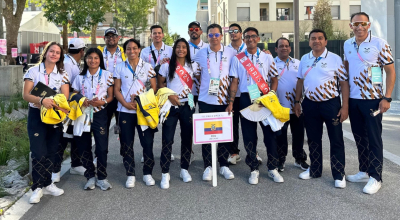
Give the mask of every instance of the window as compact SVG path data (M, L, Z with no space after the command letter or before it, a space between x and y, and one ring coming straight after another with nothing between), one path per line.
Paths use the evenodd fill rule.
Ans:
M332 19L336 19L336 20L340 19L340 6L336 5L335 6L331 6L331 11Z
M352 14L356 13L361 12L361 5L350 5L350 18Z
M237 21L250 21L250 7L238 7L237 10Z
M277 20L290 20L290 18L289 15L290 17L289 11L290 13L290 8L277 8Z
M315 11L313 6L306 6L305 9L306 7L305 13L304 20L312 20L313 18L313 16Z
M294 34L292 33L282 33L282 37L284 37L288 39L289 39L290 42L293 42L294 40Z
M201 6L201 10L208 10L208 6Z
M267 11L267 8L260 8L260 21L268 21L269 19Z

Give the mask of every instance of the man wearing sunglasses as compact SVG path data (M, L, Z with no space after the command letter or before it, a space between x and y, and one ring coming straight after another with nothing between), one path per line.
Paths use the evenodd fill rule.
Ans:
M272 56L261 51L256 45L260 40L258 29L251 27L244 30L244 41L247 47L244 51L236 55L232 60L230 75L232 79L230 90L230 97L235 97L237 91L241 91L239 110L244 109L250 106L254 100L260 96L261 88L267 88L260 85L254 79L263 79L261 84L266 85L265 83L271 84L270 89L276 91L278 84L276 67ZM246 164L250 167L251 171L249 179L249 184L258 184L259 174L259 162L257 159L257 123L249 120L243 117L241 121L242 132L244 147L247 153L246 160ZM268 174L275 182L279 183L284 182L283 178L278 172L278 161L279 157L277 151L276 137L270 125L265 126L261 121L260 123L264 137L264 143L267 150L268 158L267 166L268 168ZM233 107L237 99L230 98L230 102L225 111L238 114L240 112L234 112ZM252 67L241 62L250 60ZM257 72L251 72L256 68Z
M199 113L220 112L224 112L229 101L228 90L230 83L229 75L231 59L236 55L236 51L232 48L226 47L221 44L222 34L222 29L220 25L216 24L212 24L207 27L207 33L209 44L209 46L200 50L197 54L194 61L200 64L200 69L195 74L198 79L201 83L199 93ZM229 156L229 145L226 143L220 143L218 146L217 154L220 167L220 174L224 176L227 179L233 179L234 175L229 168L229 164L227 160ZM204 144L202 147L202 153L204 164L203 180L208 181L212 179L211 144Z
M349 74L350 82L349 118L355 141L358 149L359 171L357 174L347 176L347 180L351 182L368 182L363 189L363 193L374 194L381 188L382 178L383 156L382 129L382 115L390 108L391 96L395 82L395 71L391 52L391 48L385 40L371 35L369 29L371 25L368 14L361 12L352 14L350 26L354 33L354 37L347 40L344 45L344 51L345 59L344 64ZM383 69L386 73L386 92L384 92L383 85Z

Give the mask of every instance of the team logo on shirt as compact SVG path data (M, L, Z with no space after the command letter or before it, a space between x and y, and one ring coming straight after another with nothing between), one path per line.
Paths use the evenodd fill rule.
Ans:
M145 73L142 71L138 73L138 77L142 78L145 77Z
M351 54L351 51L350 51L347 53Z
M326 68L327 67L327 63L321 63L321 68Z
M293 64L293 68L296 70L298 70L298 66L294 65Z
M222 61L225 62L227 62L228 58L227 60L227 57L222 57Z
M129 78L126 74L125 78Z
M364 48L364 53L369 53L370 52L370 48Z

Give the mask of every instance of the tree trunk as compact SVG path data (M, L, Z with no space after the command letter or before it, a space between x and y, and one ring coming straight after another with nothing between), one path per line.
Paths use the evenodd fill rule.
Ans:
M63 47L64 52L67 52L68 50L68 23L62 25L63 30L62 31Z
M118 5L117 0L115 0L115 9L114 13L115 13L114 17L117 17L118 11L117 10L118 6L117 3ZM115 26L115 27L118 31L119 33L118 26L118 19L116 19Z
M97 45L96 38L97 40L96 35L96 33L98 25L98 23L94 25L93 24L91 31L91 45L92 43L91 47L96 47Z
M17 48L17 43L18 33L20 26L21 21L23 12L25 7L26 0L16 0L17 6L16 11L14 16L13 12L13 8L14 4L13 0L5 0L6 6L6 7L3 11L3 16L5 20L6 28L7 50L7 58L9 62L9 64L15 64L15 60L11 56L11 48Z

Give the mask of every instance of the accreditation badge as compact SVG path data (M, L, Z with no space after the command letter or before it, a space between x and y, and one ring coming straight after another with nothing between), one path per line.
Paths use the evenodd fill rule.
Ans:
M382 85L383 84L382 73L381 68L379 67L370 67L371 71L371 77L373 86L374 85L380 85L378 84Z
M195 108L194 107L194 97L192 93L189 93L188 96L188 103L191 109Z
M260 96L260 91L257 85L258 84L254 84L247 86L247 87L252 104L253 103L255 99L259 98Z
M218 78L211 78L210 80L208 93L209 95L218 96L219 87L220 83L220 79Z

